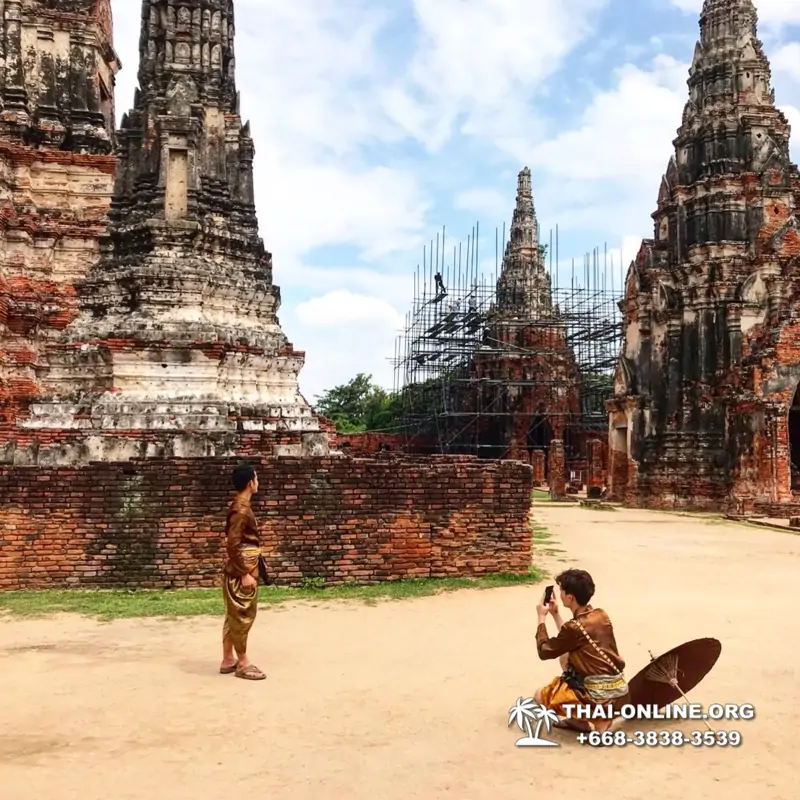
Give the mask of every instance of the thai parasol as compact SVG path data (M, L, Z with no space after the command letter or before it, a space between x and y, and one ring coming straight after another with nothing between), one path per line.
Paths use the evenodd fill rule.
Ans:
M703 638L684 643L655 659L650 652L651 662L629 681L629 704L636 706L651 706L660 709L674 702L681 697L688 703L686 693L696 687L715 665L721 652L721 643L713 638ZM709 724L705 721L706 727L712 730Z

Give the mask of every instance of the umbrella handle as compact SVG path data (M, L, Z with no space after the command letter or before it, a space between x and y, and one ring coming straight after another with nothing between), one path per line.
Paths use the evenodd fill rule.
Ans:
M677 688L683 698L687 703L687 704L691 704L688 698L684 693L675 678L674 684L675 688ZM714 729L711 727L706 719L702 720L709 731L714 732Z

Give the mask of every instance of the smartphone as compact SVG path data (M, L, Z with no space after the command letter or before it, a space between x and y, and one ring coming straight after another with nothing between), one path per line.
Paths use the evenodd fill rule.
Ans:
M547 585L545 592L544 601L544 605L548 605L551 601L554 589L554 585Z

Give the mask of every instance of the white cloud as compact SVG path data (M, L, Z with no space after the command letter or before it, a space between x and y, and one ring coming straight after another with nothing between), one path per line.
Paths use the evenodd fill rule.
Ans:
M346 287L356 293L381 298L391 302L396 302L402 298L410 298L413 287L413 271L410 263L402 263L400 272L387 271L360 267L345 267L315 266L300 262L283 264L282 289L301 289L306 290L310 287L316 292L330 292ZM395 266L393 261L391 267Z
M649 70L628 63L618 69L611 89L597 93L586 108L577 126L563 131L534 148L530 162L546 177L538 192L554 199L554 205L547 209L550 216L557 219L562 230L591 229L617 241L637 230L650 237L652 225L650 214L655 208L660 178L666 168L688 93L686 86L688 66L664 54L653 59Z
M282 262L305 255L314 249L325 245L352 244L359 248L364 258L372 259L420 245L428 204L414 175L385 167L345 169L327 164L308 165L283 159L276 152L265 152L258 165L258 172L266 177L259 190L259 215L262 220L262 234L276 259L276 273L280 276ZM274 181L280 181L275 191L268 188Z
M419 42L407 76L385 91L383 96L389 113L398 123L433 150L441 148L450 137L457 122L461 122L464 133L492 138L496 146L503 147L503 138L510 137L505 149L533 139L541 126L528 105L533 94L558 70L574 47L592 32L597 13L608 0L469 0L412 0L419 31Z
M648 70L628 63L617 70L613 87L594 96L575 128L563 131L534 149L531 163L546 171L546 181L538 192L555 197L555 205L547 211L557 218L563 230L592 229L604 232L609 238L630 236L631 231L641 230L644 238L653 236L650 214L655 210L661 178L674 151L673 144L688 96L687 81L689 65L662 54L654 58ZM790 105L779 103L794 129L800 133L800 111ZM796 151L800 140L795 136L792 148Z
M454 207L463 210L473 212L483 217L504 219L510 215L511 209L509 202L509 193L502 193L496 189L487 187L478 187L464 191L457 195L454 201Z
M775 52L771 58L771 65L776 72L781 72L786 74L794 80L800 83L800 43L796 42L792 42L781 47Z
M396 329L402 325L403 316L384 299L356 294L343 290L337 290L298 304L295 312L300 322L306 325L323 328L335 327L355 323L377 323Z
M776 29L786 25L800 23L800 4L792 0L754 0L758 15L759 24L769 28ZM699 15L703 7L703 0L670 0L671 4L685 12Z
M565 131L534 149L533 162L547 168L548 174L573 179L595 180L604 179L638 178L666 165L685 101L688 66L668 56L661 55L655 58L651 70L643 70L629 63L617 71L617 83L613 89L596 94L584 113L579 129Z
M302 338L302 344L295 347L306 351L306 364L301 376L301 388L309 400L326 390L349 380L360 372L372 375L375 382L387 389L394 389L394 370L393 359L397 336L403 327L404 317L392 305L380 298L355 294L345 291L334 291L299 304L295 311L296 321L290 326L293 332Z

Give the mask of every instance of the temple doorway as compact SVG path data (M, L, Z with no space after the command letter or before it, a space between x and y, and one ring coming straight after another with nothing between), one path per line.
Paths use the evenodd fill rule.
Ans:
M790 484L793 491L800 490L800 385L798 385L788 415L788 429L790 469Z
M552 427L545 415L532 415L526 438L527 449L530 452L534 450L543 450L549 453L549 445L553 437Z

